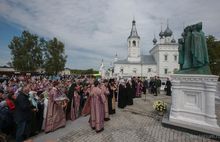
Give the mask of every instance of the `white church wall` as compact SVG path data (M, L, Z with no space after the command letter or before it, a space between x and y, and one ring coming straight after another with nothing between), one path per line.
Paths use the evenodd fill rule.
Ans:
M150 50L150 54L153 55L154 59L157 64L159 63L159 59L160 57L158 51L159 51L158 48L159 50L159 45L158 44L156 45ZM159 74L159 71L158 73L159 69L159 65L157 65L156 68L156 74Z
M159 68L158 72L159 76L163 76L166 77L175 72L175 70L178 70L179 69L178 58L178 45L176 44L172 44L174 45L160 45L159 50L159 57L158 68Z
M157 75L157 66L155 65L144 65L143 70L143 76L149 78L154 76Z
M156 65L149 65L133 64L115 64L115 68L114 73L117 77L117 75L121 77L125 76L126 77L138 76L141 77L147 77L149 78L156 75Z

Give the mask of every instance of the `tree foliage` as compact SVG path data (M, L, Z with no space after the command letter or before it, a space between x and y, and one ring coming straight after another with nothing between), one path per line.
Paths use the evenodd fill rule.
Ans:
M43 65L43 57L41 43L42 42L38 37L37 35L29 33L28 31L23 31L21 36L19 37L17 36L13 37L13 38L8 47L11 49L12 61L12 66L16 69L20 71L34 71Z
M60 41L57 40L57 38L53 38L53 40L48 41L46 46L45 55L45 61L44 68L45 66L45 71L50 74L57 74L58 72L63 70L65 66L67 56L64 53L64 44Z
M40 69L44 68L47 73L52 74L56 74L64 69L67 57L64 52L64 44L56 38L53 38L53 40L46 41L44 38L41 38L36 35L31 33L27 31L23 31L21 36L14 36L8 47L11 49L12 60L11 64L15 69L19 71L30 72L34 72L38 69Z
M211 35L210 35L208 36L207 37L207 44L209 56L210 63L210 67L213 74L218 75L220 75L220 41L217 41L215 37Z

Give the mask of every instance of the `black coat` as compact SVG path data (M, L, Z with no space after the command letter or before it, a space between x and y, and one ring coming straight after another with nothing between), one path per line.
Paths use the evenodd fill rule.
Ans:
M29 96L23 93L24 92L19 92L19 94L16 99L15 102L15 107L14 116L15 122L20 123L18 122L30 121L31 119L31 104L29 100Z
M73 99L74 92L76 85L74 82L70 87L68 91L67 98L68 96L69 101L67 105L66 114L68 115L70 113L71 109L71 107L75 106ZM71 106L72 105L74 106Z
M132 89L132 85L131 87L130 83L126 83L126 89L127 101L127 105L133 105L133 100Z
M148 88L148 81L146 80L144 80L143 85L145 88Z
M131 85L132 89L132 97L135 98L136 94L136 83L133 79L132 82L132 87Z
M167 80L166 83L165 87L166 89L167 94L166 95L170 96L172 92L171 93L171 88L172 84L171 81Z
M120 84L119 86L118 101L118 107L120 108L124 108L125 107L127 102L126 89L124 85Z

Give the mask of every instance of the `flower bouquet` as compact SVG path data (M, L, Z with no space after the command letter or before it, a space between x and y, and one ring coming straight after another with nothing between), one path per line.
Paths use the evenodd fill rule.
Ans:
M167 109L167 104L164 102L160 100L158 100L154 102L153 107L159 114L163 114Z

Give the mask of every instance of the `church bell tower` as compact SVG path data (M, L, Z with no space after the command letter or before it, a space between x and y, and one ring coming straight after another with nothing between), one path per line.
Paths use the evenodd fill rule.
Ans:
M139 62L141 61L140 52L139 41L140 43L140 37L138 35L136 27L136 23L134 19L132 22L132 28L130 33L130 37L129 35L127 42L128 40L128 61L131 62Z

